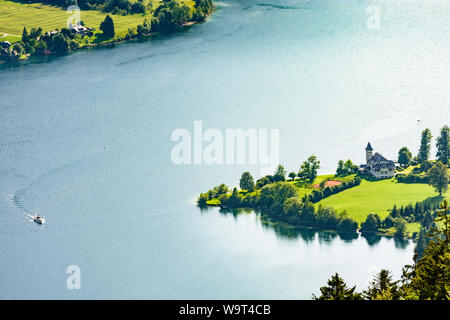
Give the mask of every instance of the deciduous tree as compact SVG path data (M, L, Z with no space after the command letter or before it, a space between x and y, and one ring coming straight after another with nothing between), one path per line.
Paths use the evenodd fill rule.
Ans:
M449 177L448 173L447 166L442 163L442 162L439 161L429 170L427 175L429 179L429 184L434 187L437 192L438 192L440 196L445 192L448 190Z
M241 177L240 182L240 187L242 190L253 191L255 186L254 180L252 176L249 172L244 172Z
M407 147L403 147L399 150L398 157L398 163L404 167L408 166L411 162L412 157L412 153L410 151Z

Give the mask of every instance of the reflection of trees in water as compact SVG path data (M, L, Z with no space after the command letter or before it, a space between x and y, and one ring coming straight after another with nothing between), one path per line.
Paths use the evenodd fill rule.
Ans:
M394 237L394 239L395 247L400 249L404 249L409 245L409 241L406 239Z
M232 215L236 220L239 215L244 213L247 214L251 212L255 213L255 216L259 221L264 229L272 229L278 237L293 240L298 239L299 237L307 243L313 241L318 233L319 243L330 243L338 236L345 241L351 241L358 238L358 233L338 233L334 231L326 231L308 228L295 227L287 224L275 222L269 219L268 217L257 210L249 209L241 209L219 208L219 213L223 215Z
M379 235L372 233L363 232L362 234L361 232L362 237L366 239L367 243L372 246L373 245L374 245L380 241L382 237Z
M245 213L247 214L252 212L254 210L249 209L233 208L234 209L226 208L219 208L219 213L226 216L227 215L231 215L236 219L241 214Z
M259 211L248 208L231 209L223 208L219 208L218 212L224 216L231 215L237 220L240 214L248 214L253 212L255 214L255 218L259 221L264 229L272 229L278 237L286 239L295 240L299 238L299 237L307 243L311 242L315 239L317 233L319 243L330 244L337 237L346 242L351 242L359 238L359 232L349 233L345 233L333 231L329 231L307 228L295 227L287 224L275 222L270 219ZM383 236L371 233L362 233L361 236L366 239L367 243L372 246L378 243ZM396 248L404 249L408 246L409 242L407 239L394 238ZM203 214L211 210L217 211L217 207L206 207L200 209Z
M299 234L299 233L295 228L291 227L287 227L280 224L275 224L269 226L275 233L278 237L283 238L291 239L293 240L298 238Z
M318 233L318 237L320 245L321 244L331 243L337 236L337 233L332 231L317 231Z
M346 242L352 242L354 240L358 239L359 235L357 232L343 232L345 233L339 232L338 234L341 240L345 241Z
M209 206L197 206L197 208L199 208L201 213L203 214L207 213L212 210L216 208L213 208Z

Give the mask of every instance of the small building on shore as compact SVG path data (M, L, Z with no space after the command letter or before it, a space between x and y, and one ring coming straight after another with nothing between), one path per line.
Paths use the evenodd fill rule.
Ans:
M92 30L92 28L88 28L82 25L77 24L73 25L71 24L70 23L69 28L73 33L80 35L88 35Z
M1 41L0 43L0 47L6 49L8 49L11 45L12 44L8 41Z
M387 159L378 153L373 154L373 149L369 141L365 150L366 152L366 164L362 164L360 167L360 171L364 174L372 175L375 178L380 179L391 178L395 176L395 170L396 166L394 161Z

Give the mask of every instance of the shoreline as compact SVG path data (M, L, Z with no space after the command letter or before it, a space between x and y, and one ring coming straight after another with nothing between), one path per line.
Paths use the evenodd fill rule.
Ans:
M396 181L396 177L383 179L367 179L363 176L351 175L342 177L335 175L319 175L313 183L307 184L298 184L303 180L287 180L283 183L288 190L294 186L297 193L297 199L302 202L307 201L319 211L321 205L317 206L318 202L336 212L338 219L345 222L340 226L328 223L326 218L324 221L299 221L297 216L283 216L276 212L260 211L267 209L259 202L261 186L251 192L234 190L228 189L224 194L224 184L200 194L197 199L197 207L202 208L216 207L225 211L232 211L249 210L267 217L271 223L280 223L293 228L305 228L324 231L329 230L340 233L344 232L359 233L369 235L390 237L400 239L416 240L421 227L421 222L414 217L404 220L405 231L399 232L392 222L385 224L380 221L388 218L393 208L385 205L381 208L363 208L366 212L378 216L373 212L377 212L380 223L375 230L364 225L368 215L361 217L361 208L357 207L355 212L341 216L338 211L346 212L348 208L337 205L337 212L334 205L327 205L326 198L332 196L341 197L340 201L345 203L349 201L341 192L355 187L365 198L373 193L372 183L377 183L377 189L382 188L386 189L393 181L394 185L392 192L399 192L414 185L421 186L420 183L411 184ZM431 205L427 206L423 205L427 198L416 200L416 211L431 210ZM313 187L320 182L325 186L327 181L341 181L341 183L333 186L329 186L319 191ZM405 204L401 201L401 209L412 207L413 203ZM304 189L311 189L307 192L298 192ZM356 183L357 177L363 183ZM396 207L395 201L391 206ZM432 195L432 200L436 197Z
M397 237L393 234L388 232L372 231L361 231L361 228L358 228L355 232L343 231L335 229L322 228L315 226L306 226L293 224L280 220L276 220L272 217L267 214L258 213L257 209L249 207L229 208L223 207L217 204L205 204L207 205L202 207L196 206L202 209L217 208L231 211L234 210L246 210L251 211L258 216L261 223L272 226L277 225L283 226L287 228L298 229L312 230L317 231L334 232L340 234L357 235L361 235L365 234L384 237L393 238L401 240L409 240L414 242L415 239L410 235L406 235L403 237Z
M126 36L119 39L114 39L114 37L108 40L97 43L82 44L81 42L78 42L79 47L71 49L63 54L59 53L55 53L51 52L47 54L24 54L24 56L5 59L0 58L0 66L5 66L9 65L14 66L28 61L33 58L40 59L44 59L49 57L64 56L79 51L83 49L91 49L95 48L113 46L117 44L122 44L131 42L136 41L144 40L148 40L157 35L166 34L166 35L175 34L186 28L202 23L206 23L211 15L219 8L217 6L213 5L210 13L205 16L204 20L200 21L194 20L186 22L183 24L176 27L172 30L165 32L158 31L152 32L151 31L147 34L137 34L127 40ZM18 41L11 43L11 47L15 43L21 42L22 41Z
M50 53L51 54L36 55L26 54L27 57L8 60L4 60L0 59L0 65L11 65L18 64L29 61L31 58L35 58L40 59L50 57L65 56L80 51L84 49L93 49L95 48L112 46L131 42L135 42L141 40L148 40L157 35L165 33L159 32L152 32L146 35L139 35L135 37L128 39L121 39L102 42L95 44L89 44L81 46L68 52L64 54ZM174 34L182 28L191 27L200 23L196 21L192 21L184 24L178 28L174 31L166 34Z

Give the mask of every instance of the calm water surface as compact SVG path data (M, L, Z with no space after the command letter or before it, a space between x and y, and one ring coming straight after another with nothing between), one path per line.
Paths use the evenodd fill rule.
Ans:
M289 171L297 171L302 160L315 153L322 162L322 173L333 172L339 159L351 158L358 163L364 160L364 145L370 140L375 149L392 158L401 146L407 145L416 153L421 130L428 126L434 133L449 120L450 43L448 29L450 6L448 1L299 1L286 0L236 1L218 2L219 9L208 22L169 37L76 53L41 63L35 61L19 67L0 67L0 298L304 298L308 299L337 270L349 284L364 288L372 274L382 268L389 268L399 278L402 265L412 262L414 244L387 239L349 239L333 233L302 231L265 226L254 213L224 214L215 209L200 211L194 204L195 195L222 182L237 186L240 174L247 169L257 177L260 167L256 165L173 165L170 156L172 131L178 128L192 129L194 120L202 120L204 128L280 128L280 159ZM69 264L81 267L82 290L67 290L65 270ZM367 5L378 4L381 11L381 30L371 30L366 27ZM26 214L37 211L48 219L44 227L32 223Z

